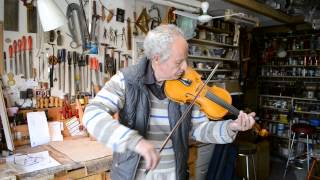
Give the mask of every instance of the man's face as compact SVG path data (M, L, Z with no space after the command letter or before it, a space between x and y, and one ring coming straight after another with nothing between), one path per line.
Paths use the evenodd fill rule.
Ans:
M164 62L160 62L159 58L156 58L153 64L154 69L155 73L155 78L156 76L157 81L172 80L177 79L182 76L182 75L187 68L187 63L188 49L188 45L186 41L183 37L179 36L175 38L173 43L171 47L171 54L169 57L169 59Z

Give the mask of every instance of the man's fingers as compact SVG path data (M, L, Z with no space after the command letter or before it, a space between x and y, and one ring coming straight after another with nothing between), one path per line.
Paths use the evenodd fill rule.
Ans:
M256 113L254 112L252 112L248 114L249 116L254 117L255 117Z
M250 127L252 128L255 123L255 120L251 115L249 119L250 121Z
M144 156L144 158L146 162L146 167L144 168L149 169L155 169L160 159L160 158L159 154L155 151L154 150L149 152Z
M153 152L152 155L152 164L151 169L155 169L160 159L160 157L158 153L157 152Z
M138 153L144 158L146 164L145 167L147 169L154 169L157 165L159 161L160 157L159 153L157 151L154 147L153 144L144 139L141 139L138 143L135 150Z
M240 118L241 126L240 127L242 131L245 130L246 124L246 120L245 122L246 116L246 114L241 111L241 112L240 116L241 114Z
M152 159L148 154L144 156L144 158L146 162L146 167L144 168L149 169L150 169L152 163Z

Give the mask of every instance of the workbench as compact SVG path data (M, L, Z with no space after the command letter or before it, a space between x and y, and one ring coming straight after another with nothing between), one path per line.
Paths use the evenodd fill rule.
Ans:
M26 154L44 151L48 151L50 156L54 159L60 163L60 165L31 172L21 172L8 163L4 163L0 164L0 179L10 180L17 179L33 179L31 180L40 179L55 179L59 180L66 179L78 179L103 180L107 180L111 179L109 173L111 168L112 160L112 155L111 150L107 151L108 152L105 156L95 159L91 159L83 161L75 161L68 156L64 153L59 151L50 144L45 144L47 145L43 145L31 148L30 146L19 147L15 153L22 153ZM67 140L77 145L77 141L83 140L82 138ZM86 157L85 153L80 155ZM86 156L90 158L90 155ZM92 152L87 152L90 153L92 154Z

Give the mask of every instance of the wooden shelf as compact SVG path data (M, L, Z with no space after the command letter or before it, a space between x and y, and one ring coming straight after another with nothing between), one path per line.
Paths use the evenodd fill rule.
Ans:
M320 115L320 112L304 111L295 111L297 110L293 111L296 113L305 114L318 115Z
M280 112L288 112L288 109L276 108L272 106L262 106L262 108L266 109L270 109L279 111Z
M196 26L200 29L204 29L211 32L218 33L231 34L229 35L233 36L234 32L232 32L218 28L214 27L210 27L202 25L200 25Z
M198 39L192 38L194 39L190 39L189 41L190 43L194 43L208 45L213 45L225 47L236 48L239 46L236 46L228 44L221 43L213 41L208 40L204 40Z
M320 100L312 98L301 98L288 96L284 96L270 95L262 95L264 94L258 96L265 97L280 98L284 98L298 100L313 101L320 101Z
M213 83L216 82L216 83L221 82L235 81L238 81L238 79L213 79L215 80L210 80L208 81Z
M304 17L302 16L291 16L287 14L280 11L274 9L267 5L256 1L250 0L225 0L228 2L246 9L251 10L257 13L264 15L268 17L287 24L295 24L304 23Z
M288 125L288 123L281 122L278 120L262 119L261 120L261 121L274 123L278 123L286 125Z
M231 97L232 96L243 95L243 92L230 92Z
M225 29L221 29L209 27L198 25L199 32L199 36L202 39L196 38L190 39L188 42L193 45L197 45L202 50L198 52L208 51L208 47L213 48L223 49L226 51L223 55L219 55L215 56L209 52L205 53L194 53L193 55L189 54L188 57L188 64L194 66L196 71L197 71L201 74L207 74L211 72L214 68L206 68L206 66L201 68L197 68L199 63L204 63L211 66L215 64L220 63L224 65L220 67L216 71L217 75L210 80L209 81L210 85L216 85L222 87L226 89L230 92L232 96L242 95L241 89L238 80L239 76L238 73L240 70L239 47L238 45L233 45L233 42L229 42L235 38L233 32L236 28L232 22L226 22ZM210 40L207 40L203 37L207 37L207 32L214 32L209 35L215 35L222 36L229 39L226 41L222 42L227 42L230 44L218 42Z
M20 109L18 113L22 113L25 119L26 117L26 113L31 112L43 111L47 111L48 113L48 120L61 120L61 118L62 116L60 112L63 108L64 107L49 107L47 108L40 108L24 109ZM73 103L69 105L71 106L72 109L74 113L75 111L76 105L77 104ZM85 106L86 105L82 105L83 110Z
M298 49L296 50L285 50L288 52L294 52L292 53L297 52L297 53L304 52L308 52L312 50L310 49ZM316 51L320 51L320 49L313 49Z
M263 65L260 67L270 67L279 68L286 67L284 68L298 67L309 68L307 67L312 68L320 68L319 64L318 66L314 65L305 65L307 66L303 65Z
M311 98L303 98L293 97L293 99L298 100L312 101L320 101L320 100Z
M208 69L202 68L204 69L194 68L194 70L199 71L208 72L210 72L214 69ZM227 69L217 69L216 72L231 72L234 70L229 69L231 70Z
M288 139L290 138L286 136L281 136L274 134L270 134L271 137L279 138L284 139ZM305 138L295 138L295 142L298 142L307 143L307 139ZM289 139L291 140L293 139L291 138ZM313 143L312 140L311 143Z
M265 95L264 96L263 94L258 96L265 97L280 98L286 98L290 99L293 97L287 96L283 96L269 95Z
M290 78L305 79L319 79L320 77L320 76L260 76L260 78Z
M239 62L239 60L236 60L224 58L215 57L203 56L198 56L188 55L188 58L193 60L194 61L201 61L203 62L205 60L212 62L213 61L222 61L235 62Z

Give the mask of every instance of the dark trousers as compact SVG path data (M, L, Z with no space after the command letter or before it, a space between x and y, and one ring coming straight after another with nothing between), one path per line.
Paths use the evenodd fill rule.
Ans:
M235 144L216 144L214 150L213 154L210 161L209 168L208 166L207 180L232 180L236 179L235 172L235 162L237 155L237 149Z

